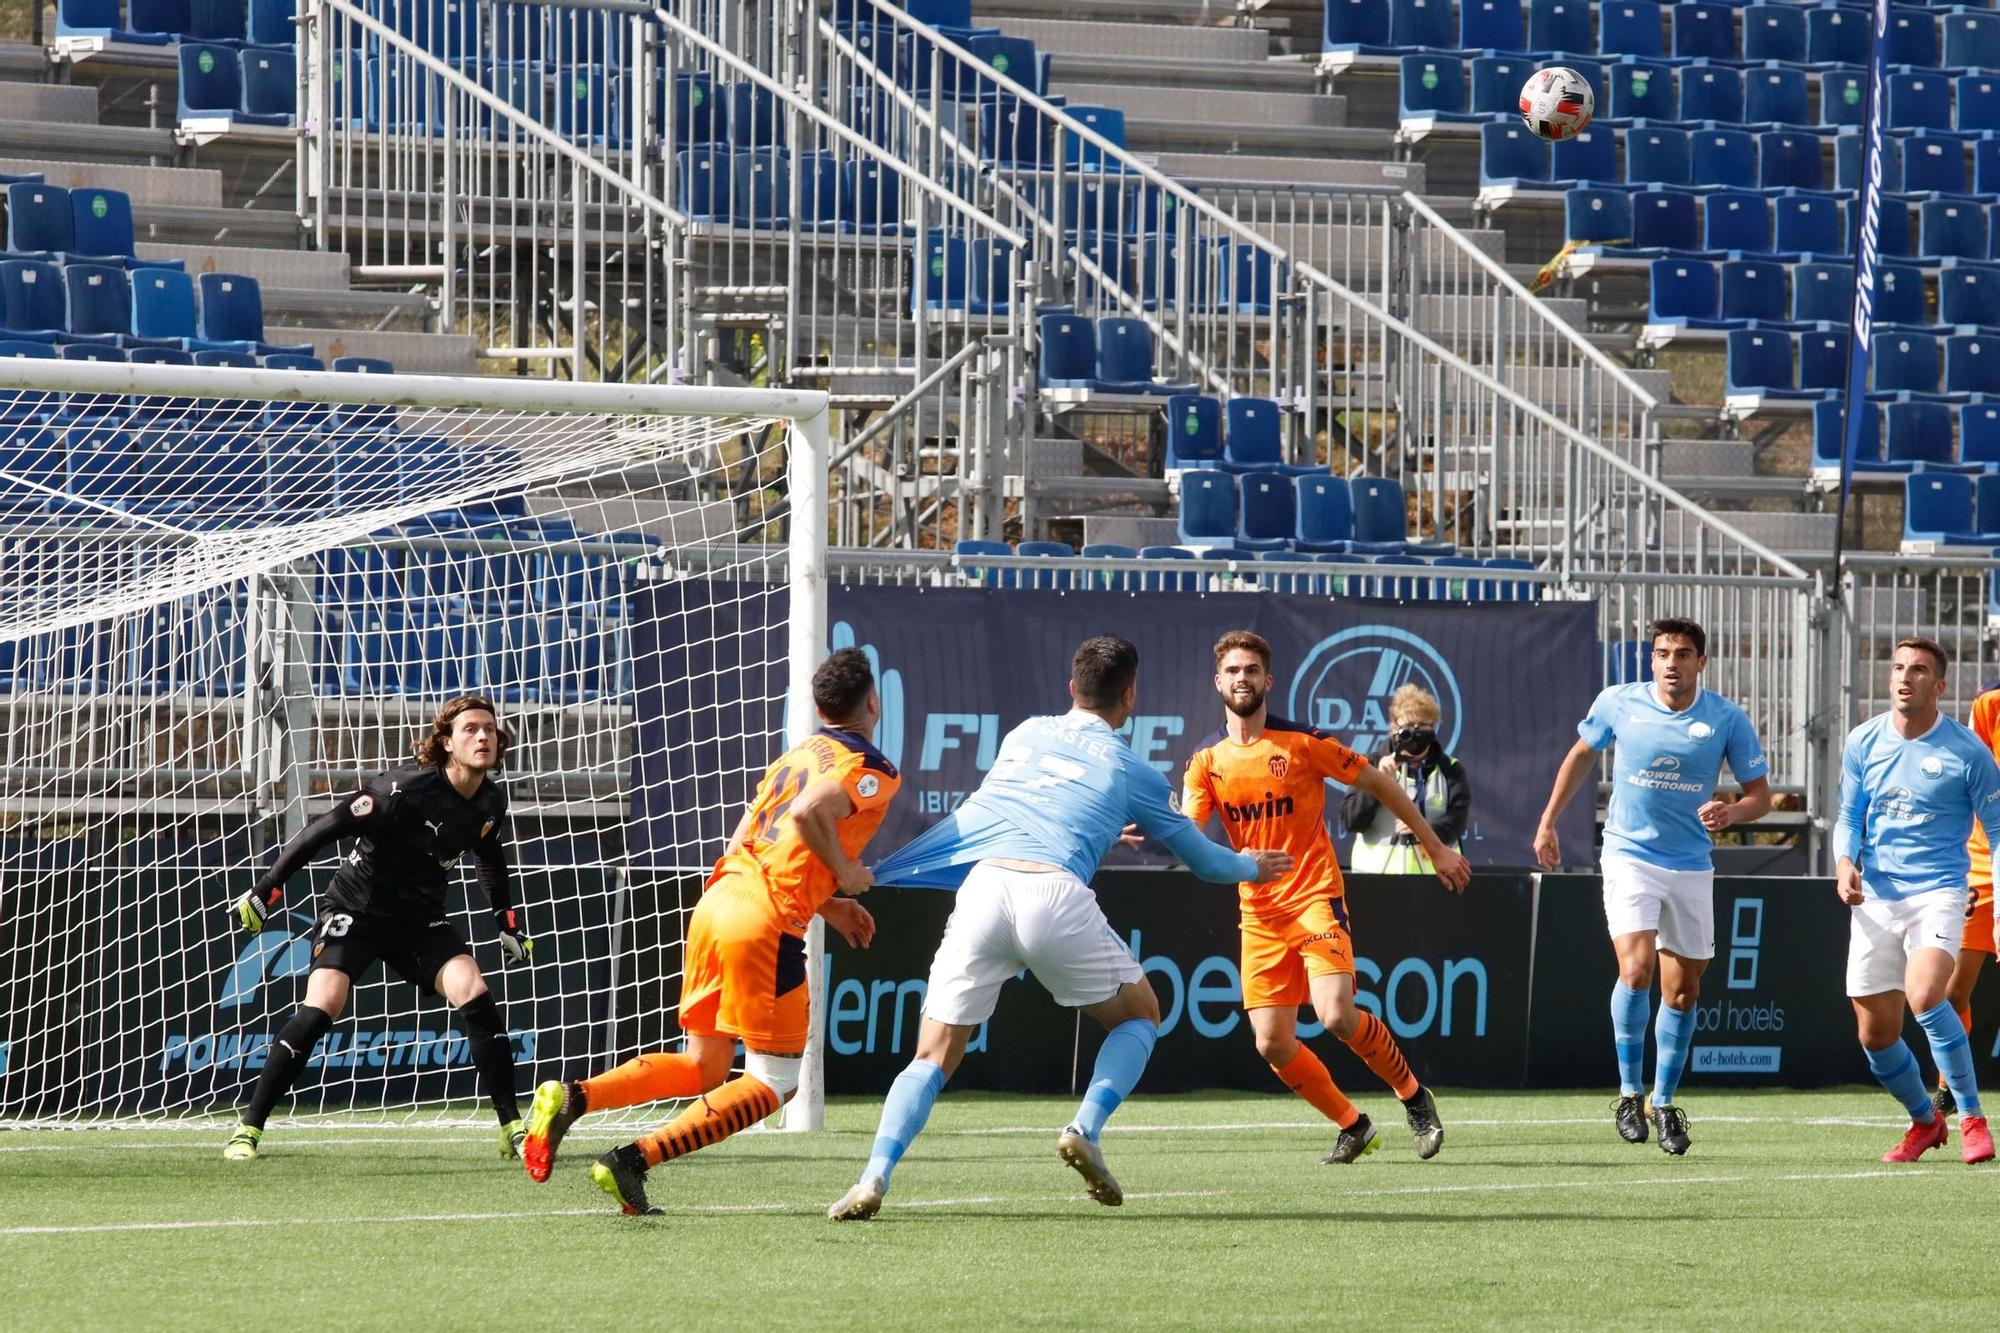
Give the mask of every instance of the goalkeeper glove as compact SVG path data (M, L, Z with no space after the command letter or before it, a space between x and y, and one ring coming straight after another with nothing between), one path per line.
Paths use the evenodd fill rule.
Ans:
M522 931L519 912L515 908L494 909L495 926L505 961L510 964L519 963L532 957L534 942Z
M282 886L275 886L261 893L253 888L237 900L232 909L243 929L253 934L260 933L268 917L276 911L282 898Z

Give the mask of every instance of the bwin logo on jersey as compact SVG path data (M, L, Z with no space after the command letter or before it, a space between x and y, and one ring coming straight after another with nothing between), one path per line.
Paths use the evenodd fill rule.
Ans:
M1463 712L1461 691L1452 668L1440 652L1423 638L1399 627L1375 624L1355 627L1321 640L1307 655L1292 680L1286 711L1291 718L1332 732L1357 752L1371 753L1387 741L1389 701L1396 689L1406 683L1417 683L1438 699L1442 716L1437 730L1443 751L1450 752L1458 745Z
M308 971L311 961L310 937L313 920L303 912L287 913L287 922L302 926L305 933L295 934L276 928L276 923L267 923L265 929L249 938L226 975L221 995L215 1004L218 1010L232 1009L253 1003L266 980L299 975Z

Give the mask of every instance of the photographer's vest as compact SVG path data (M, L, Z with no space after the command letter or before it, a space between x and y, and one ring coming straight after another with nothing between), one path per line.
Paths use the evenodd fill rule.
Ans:
M1379 805L1368 827L1355 831L1350 857L1350 869L1357 873L1400 874L1434 874L1431 859L1414 835L1396 835L1396 815L1385 805ZM1449 786L1442 765L1414 776L1399 764L1392 775L1428 821L1435 822L1448 808Z

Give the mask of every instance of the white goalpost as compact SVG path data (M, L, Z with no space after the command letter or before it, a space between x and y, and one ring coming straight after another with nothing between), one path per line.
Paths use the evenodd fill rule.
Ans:
M504 766L514 893L537 947L532 962L503 968L485 903L465 866L448 902L506 1016L522 1089L673 1045L685 916L766 764L815 725L809 677L825 647L826 394L0 357L0 1127L225 1122L248 1095L269 1040L302 997L312 911L332 872L332 851L288 886L282 912L256 937L238 931L227 909L283 842L369 774L403 763L440 703L463 693L489 696L516 740ZM442 1001L377 968L316 1052L279 1121L485 1122L470 1056ZM817 1038L787 1128L817 1128L824 1098ZM809 970L818 1027L821 941L815 928ZM658 1107L618 1113L650 1124Z

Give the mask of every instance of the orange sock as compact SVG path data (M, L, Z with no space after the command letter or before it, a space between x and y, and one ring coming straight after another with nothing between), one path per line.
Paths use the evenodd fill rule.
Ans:
M1342 1129L1352 1126L1358 1118L1359 1111L1339 1090L1322 1061L1304 1044L1300 1042L1292 1059L1283 1066L1272 1065L1273 1071L1285 1085Z
M582 1081L588 1111L594 1112L639 1104L656 1100L697 1096L703 1091L699 1067L690 1056L663 1052L639 1056L597 1076Z
M775 1113L781 1104L776 1093L764 1083L746 1074L736 1078L698 1099L665 1127L636 1140L650 1167L716 1143Z
M1956 1012L1969 1038L1972 1027L1972 1012L1969 1003L1963 1006L1956 1007Z
M1373 1072L1392 1088L1400 1100L1416 1094L1420 1086L1386 1025L1373 1015L1364 1012L1353 1036L1344 1043L1359 1056Z

